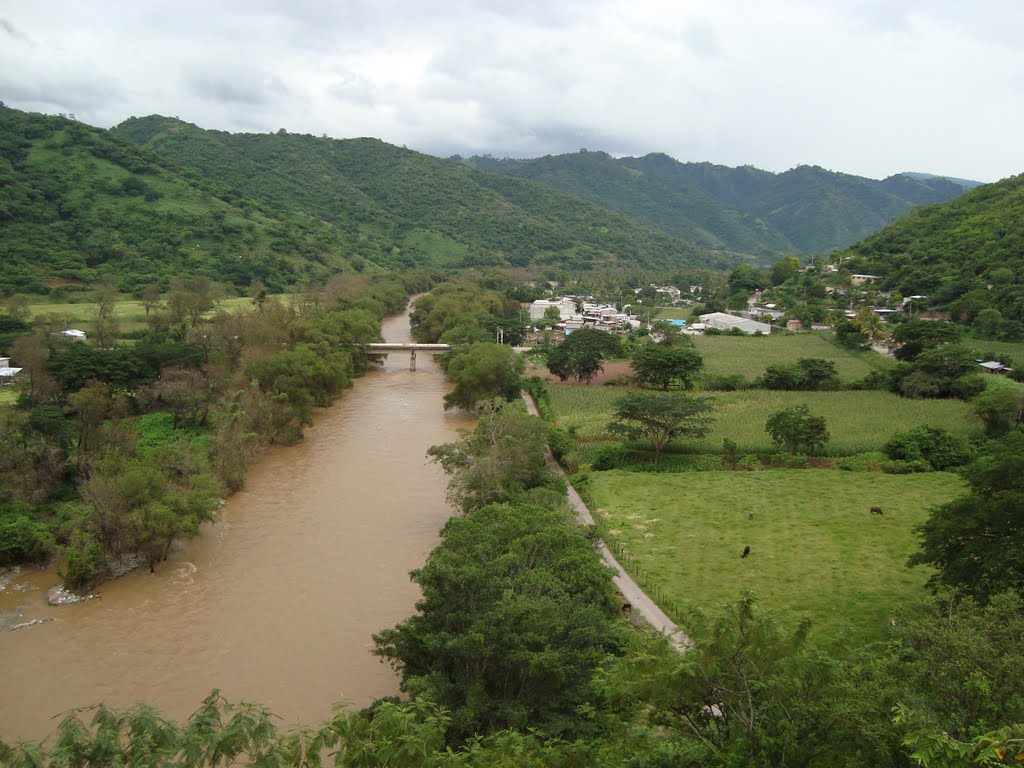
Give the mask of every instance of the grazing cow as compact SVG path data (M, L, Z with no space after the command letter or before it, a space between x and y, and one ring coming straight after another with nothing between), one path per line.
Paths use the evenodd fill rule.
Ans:
M754 518L754 513L752 512L748 512L748 521L752 521Z
M883 514L883 512L880 506L872 506L870 509L870 514L884 515Z
M745 546L743 551L741 555L741 559L747 557L750 553L750 546L748 545L746 546Z

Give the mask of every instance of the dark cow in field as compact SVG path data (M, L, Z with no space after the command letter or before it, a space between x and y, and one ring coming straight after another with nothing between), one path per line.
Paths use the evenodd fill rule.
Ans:
M880 506L872 506L870 509L870 514L884 515L883 514L883 512Z
M743 551L741 555L741 559L746 558L750 553L750 546L748 545L746 546L745 546Z

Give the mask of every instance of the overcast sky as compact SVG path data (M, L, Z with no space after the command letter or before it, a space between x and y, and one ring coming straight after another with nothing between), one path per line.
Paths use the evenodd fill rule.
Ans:
M533 157L587 148L624 156L663 151L682 161L706 161L781 171L803 163L878 178L907 169L991 181L1024 172L1024 0L618 0L321 0L157 1L139 0L0 0L0 99L9 106L47 113L65 112L107 128L132 115L169 114L205 127L233 131L287 131L339 137L373 136L428 153Z

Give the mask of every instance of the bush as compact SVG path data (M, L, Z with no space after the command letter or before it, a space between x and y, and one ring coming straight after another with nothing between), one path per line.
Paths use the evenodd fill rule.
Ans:
M867 472L880 471L889 460L884 453L877 451L860 453L850 456L839 458L836 463L837 468L841 470L857 472Z
M735 391L749 388L750 384L742 374L735 373L733 374L704 374L702 381L702 385L704 390L729 391Z
M0 506L0 566L18 563L41 563L48 559L52 552L54 542L48 527L28 514L28 506L16 503L9 506Z
M630 461L633 452L621 443L604 443L592 449L589 456L592 468L596 471L604 471L614 469Z
M759 456L755 454L747 454L738 460L736 464L737 469L746 470L758 470L762 469L762 462Z
M563 462L565 456L576 449L577 443L574 437L568 431L555 427L550 427L548 431L547 442L552 453L559 462Z
M928 472L933 471L932 467L928 462L921 460L889 460L880 465L883 472L889 474L908 474Z
M882 449L891 460L911 462L923 462L930 470L941 471L966 464L974 457L974 450L970 443L962 438L952 435L945 429L925 425L894 435Z

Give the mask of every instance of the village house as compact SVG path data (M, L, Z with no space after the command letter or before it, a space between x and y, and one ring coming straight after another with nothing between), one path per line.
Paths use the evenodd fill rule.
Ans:
M759 332L766 335L771 333L771 325L750 319L719 312L700 315L700 323L710 328L715 328L722 331L728 332L734 329L738 329L751 335Z
M19 367L10 367L10 357L0 357L0 386L6 386L14 383L15 378L23 369Z
M986 361L976 360L976 362L982 370L983 372L993 374L1005 374L1013 370L1002 362L992 360Z

